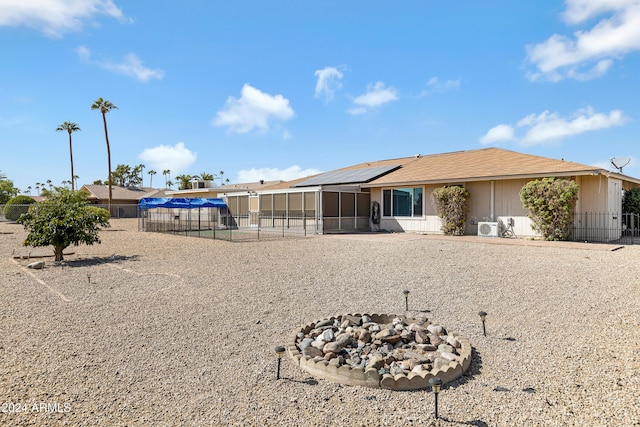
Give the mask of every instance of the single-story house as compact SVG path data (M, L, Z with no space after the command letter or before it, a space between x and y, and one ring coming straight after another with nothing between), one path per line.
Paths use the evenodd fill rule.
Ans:
M302 217L306 228L320 233L383 230L399 232L441 233L441 222L430 201L431 192L438 187L453 185L463 185L470 193L468 218L464 234L500 236L507 227L518 237L538 237L519 198L520 189L529 181L549 177L561 177L576 181L579 185L579 193L575 213L573 236L576 240L609 241L618 239L625 229L622 220L622 191L640 186L639 179L592 166L526 154L492 147L482 149L427 155L421 155L363 163L292 181L275 183L237 192L218 187L215 197L223 197L233 217L246 218L248 226L262 226L264 221L273 224L276 219ZM183 192L173 192L177 197L191 197Z
M144 198L155 198L166 197L165 193L167 189L156 189L149 187L123 187L112 185L112 201L111 216L115 218L136 218L138 214L138 204ZM88 193L87 199L89 203L108 209L109 190L108 185L83 185L80 190Z

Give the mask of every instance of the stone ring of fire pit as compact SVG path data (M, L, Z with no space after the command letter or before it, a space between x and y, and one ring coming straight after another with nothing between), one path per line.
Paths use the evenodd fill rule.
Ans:
M312 323L295 331L287 347L288 354L300 368L317 378L348 385L399 390L413 390L430 388L429 379L437 376L446 384L464 375L471 362L471 347L468 339L427 320L387 314L347 314Z

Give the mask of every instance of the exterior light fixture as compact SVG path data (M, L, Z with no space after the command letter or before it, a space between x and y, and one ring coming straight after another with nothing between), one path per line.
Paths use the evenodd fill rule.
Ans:
M442 380L437 376L430 379L429 378L429 383L431 386L432 390L434 394L434 405L435 413L434 411L435 419L439 419L438 412L438 395L441 390L442 382Z
M282 346L278 346L274 348L278 358L277 367L277 372L276 379L279 380L280 378L280 372L281 360L283 355L286 349Z
M410 291L408 290L404 290L403 292L405 299L405 306L407 312L409 310L408 305L408 298Z
M486 338L486 332L485 321L487 314L486 312L482 311L481 311L478 313L481 319L483 328L483 333Z

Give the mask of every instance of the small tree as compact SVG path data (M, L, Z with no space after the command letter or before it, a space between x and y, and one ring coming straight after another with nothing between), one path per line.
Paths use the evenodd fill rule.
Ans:
M450 186L446 187L441 187L434 190L431 195L431 201L438 215L442 220L442 230L445 234L454 235L460 235L464 234L464 226L468 210L467 204L470 194L466 188L459 186Z
M3 179L0 178L0 205L6 204L8 200L18 195L20 190L16 188L11 180Z
M85 192L72 191L62 188L56 188L47 200L31 206L28 212L20 217L17 222L23 225L28 234L22 245L28 246L39 247L52 245L54 249L55 261L63 261L63 250L72 244L77 245L83 243L89 245L100 242L98 235L99 229L109 227L109 213L104 209L88 205Z
M524 208L529 210L528 217L533 221L532 228L541 233L546 240L567 240L570 234L570 228L572 221L572 216L578 196L579 185L574 181L566 179L544 178L545 179L530 181L520 191L520 197Z

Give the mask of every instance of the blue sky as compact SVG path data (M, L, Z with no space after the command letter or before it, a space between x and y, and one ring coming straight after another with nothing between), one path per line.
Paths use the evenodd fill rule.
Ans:
M74 167L80 185L107 178L106 146L101 115L89 107L100 96L119 107L107 114L112 164L146 165L144 185L149 185L148 170L155 169L154 186L164 186L163 170L170 169L172 180L177 174L223 173L232 182L291 179L368 161L493 146L612 169L609 158L632 157L623 173L638 177L640 103L640 0L577 0L536 2L494 1L413 1L392 3L385 1L248 1L216 2L200 0L0 0L0 42L3 54L0 63L0 170L22 190L50 180L55 186L70 178L68 134L54 131L64 121L76 122L82 130L73 134Z

